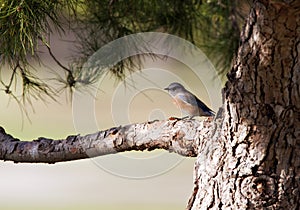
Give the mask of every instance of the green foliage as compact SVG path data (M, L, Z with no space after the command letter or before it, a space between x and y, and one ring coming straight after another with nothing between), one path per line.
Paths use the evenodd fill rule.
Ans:
M61 21L61 10L73 10L75 1L73 0L58 1L50 0L1 0L0 5L0 67L8 66L11 71L11 77L9 81L5 83L2 79L0 80L4 91L8 94L13 95L12 88L13 81L21 80L23 88L22 92L23 100L27 97L34 96L32 97L43 99L43 93L53 98L55 92L47 85L47 81L42 81L39 77L35 75L35 70L30 65L30 61L34 60L38 60L37 52L39 45L43 45L48 46L47 41L51 32L52 27L56 29L56 31L61 32L63 31L63 26ZM0 73L4 70L1 67Z
M0 38L1 48L1 54L2 62L5 61L12 63L16 60L19 62L27 63L26 57L29 52L32 55L34 55L38 45L38 40L40 40L46 44L46 39L45 34L47 34L50 27L46 18L47 16L53 20L57 22L57 17L54 9L55 5L52 1L11 1L7 0L2 2L0 13L0 28L1 34ZM38 9L32 10L35 8L40 8Z
M0 76L1 87L7 94L12 94L11 85L19 80L23 83L23 96L31 95L42 99L43 93L52 97L57 93L48 85L48 81L41 80L30 66L30 61L39 59L36 53L40 44L48 47L49 53L65 73L65 78L58 76L57 80L63 83L72 90L79 83L86 85L94 83L98 78L98 71L87 73L82 67L89 57L108 42L132 33L154 31L166 32L177 35L192 42L205 51L223 75L229 69L231 61L238 47L239 37L241 26L244 21L244 10L249 10L249 5L246 0L241 1L235 0L163 0L81 0L0 0L0 74L4 65L9 66L11 73L11 78L6 83ZM77 35L79 56L73 59L68 68L63 66L51 51L51 47L47 41L53 31L63 33L66 21L71 21L72 28ZM137 56L122 61L114 66L110 66L110 71L118 78L123 79L126 70L133 70L138 68L142 60L142 56Z
M214 63L221 74L225 74L230 67L231 61L238 47L239 37L245 14L242 12L249 9L249 5L246 1L214 0L207 1L191 0L166 0L162 1L158 0L113 0L91 1L85 1L84 13L79 20L81 29L75 28L75 33L77 33L79 40L79 51L82 56L81 61L85 62L89 57L105 44L118 38L134 33L152 31L158 31L165 32L177 35L192 42L202 49ZM125 69L132 70L138 62L132 62L132 58L120 62L119 64L110 69L118 78L122 78Z
M245 21L245 18L248 13L250 6L250 2L246 1L230 0L211 0L201 6L200 11L201 17L199 22L200 38L198 44L200 48L204 50L206 54L213 62L219 71L219 73L223 75L228 72L231 65L231 62L238 48L239 40L242 27Z
M74 10L74 4L78 1L70 0L61 1L49 0L2 0L0 4L0 48L1 62L15 63L16 61L24 63L28 63L28 59L27 54L34 56L40 42L41 43L47 45L48 36L51 31L52 26L59 31L63 31L63 26L61 20L61 10L70 9Z

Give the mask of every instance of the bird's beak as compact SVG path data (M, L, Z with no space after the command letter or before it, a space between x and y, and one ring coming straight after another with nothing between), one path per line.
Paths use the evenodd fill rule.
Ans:
M168 91L170 89L167 87L163 89L166 90Z

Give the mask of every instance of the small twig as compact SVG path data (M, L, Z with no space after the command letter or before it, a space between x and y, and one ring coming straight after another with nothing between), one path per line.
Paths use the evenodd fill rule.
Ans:
M14 66L13 72L11 76L9 84L5 87L9 90L12 84L14 77L16 73L17 68L19 68L19 66L20 68L19 61L15 67Z
M50 55L53 59L61 68L65 70L70 74L72 74L71 70L66 67L56 58L51 49L48 45L44 45L46 46L48 50Z

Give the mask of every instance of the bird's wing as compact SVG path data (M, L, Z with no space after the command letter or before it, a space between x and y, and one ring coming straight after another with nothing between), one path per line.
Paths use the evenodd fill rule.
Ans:
M196 97L196 102L198 106L199 107L205 112L212 115L215 115L215 112L208 107L201 101L197 98Z
M176 96L177 98L181 100L185 103L190 105L197 106L197 102L196 101L197 99L193 94L189 93L178 93Z
M189 93L181 94L177 94L177 97L183 101L184 102L193 106L197 106L203 110L203 111L208 113L209 114L213 115L216 113L213 111L208 107L200 100L195 96L191 93L187 92Z

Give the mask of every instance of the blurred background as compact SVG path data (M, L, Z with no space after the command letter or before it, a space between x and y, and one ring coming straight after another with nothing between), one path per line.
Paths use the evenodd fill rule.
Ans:
M6 162L0 161L1 172L0 177L0 209L134 209L184 209L193 190L193 165L196 158L185 158L163 151L154 151L150 152L129 152L90 159L52 164L29 164ZM80 91L71 98L68 92L62 92L55 102L49 98L44 101L32 99L32 105L26 102L25 107L29 119L14 99L0 91L0 125L10 134L17 138L30 141L42 137L57 139L62 139L69 135L90 133L120 125L158 119L166 119L172 116L181 117L181 113L173 103L170 97L163 89L171 82L176 81L183 82L194 93L216 112L220 102L220 95L209 95L207 90L201 81L197 74L186 65L175 59L165 59L146 59L141 71L127 76L124 82L118 82L107 73L96 86L86 91ZM72 34L66 34L64 38L53 37L51 42L53 50L62 63L67 65L68 60L74 49L72 43L63 40L73 40ZM59 66L40 48L40 55L46 68L37 64L34 68L45 68L42 76L47 79L54 75ZM92 96L92 104L86 105L84 98L78 98L78 95L85 96ZM94 113L93 119L86 117L88 112ZM220 86L216 85L216 89L220 93ZM214 83L214 79L208 82ZM88 110L91 106L93 110Z

